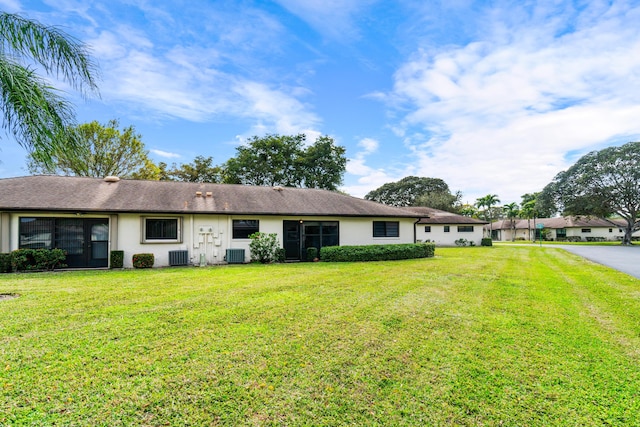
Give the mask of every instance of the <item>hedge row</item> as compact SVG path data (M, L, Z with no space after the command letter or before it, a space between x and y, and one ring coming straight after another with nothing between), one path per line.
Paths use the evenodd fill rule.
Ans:
M350 246L336 246L322 247L320 251L320 260L327 262L344 262L367 261L379 261L409 259L434 257L435 253L435 244L431 243L417 243L415 244L400 244L378 245Z
M0 273L8 273L14 271L52 270L67 267L64 263L66 259L66 254L64 250L60 249L18 249L8 253L4 253L0 254Z

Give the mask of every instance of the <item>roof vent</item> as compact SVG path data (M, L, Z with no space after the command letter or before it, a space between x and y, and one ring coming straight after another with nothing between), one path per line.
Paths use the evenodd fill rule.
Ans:
M211 196L212 198L212 192L206 192L206 197L210 198Z
M200 191L196 191L196 197L202 197L202 192Z
M284 190L285 189L281 186L274 186L273 189L280 192Z
M115 176L108 176L104 177L104 179L105 182L110 182L110 183L114 182L118 182L120 179L119 177Z

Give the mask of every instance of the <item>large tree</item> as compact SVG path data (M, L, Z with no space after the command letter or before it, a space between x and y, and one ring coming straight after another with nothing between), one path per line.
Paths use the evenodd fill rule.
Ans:
M175 163L170 170L166 171L166 180L170 180L190 182L211 183L217 183L221 182L222 168L219 166L213 164L213 157L205 157L200 155L195 157L193 163L182 164L178 167Z
M590 152L581 158L567 170L559 173L550 184L543 189L541 199L547 206L552 206L565 215L592 215L604 217L617 215L624 219L626 223L622 244L631 244L632 233L640 228L640 221L638 217L640 212L640 142L630 142L621 146L606 148L602 150Z
M434 200L439 197L441 200L446 199L452 203L457 200L457 196L452 195L446 182L441 179L424 177L408 176L396 182L387 183L376 189L371 191L365 195L365 199L374 201L388 205L401 207L406 206L415 206L418 202L419 198L423 196L421 205L425 206L429 199Z
M50 155L61 147L72 146L76 140L68 136L68 129L74 122L74 111L72 105L63 97L61 92L52 87L49 81L39 75L36 71L40 69L50 77L57 78L67 83L84 95L97 91L96 81L97 67L90 57L86 46L56 27L49 27L15 14L0 12L0 108L2 112L2 127L15 137L16 141L28 150L38 152L40 160L46 163L52 162Z
M236 157L229 159L223 166L223 183L267 186L303 187L336 190L341 183L346 167L345 148L336 145L331 137L325 136L320 137L312 144L305 148L306 135L302 134L292 136L284 135L269 135L262 137L255 136L248 140L246 144L238 147Z
M336 191L342 183L344 173L346 169L347 160L345 155L347 150L344 147L336 145L333 139L327 136L321 136L311 145L306 148L301 156L302 174L305 188L318 188Z
M135 130L133 126L129 126L120 131L118 120L110 120L106 125L102 125L96 121L79 125L70 130L78 145L74 149L58 148L52 153L50 163L45 162L38 156L38 152L32 153L30 157L29 168L32 173L43 173L95 177L102 177L113 175L125 178L152 179L158 179L159 169L149 159L140 135Z

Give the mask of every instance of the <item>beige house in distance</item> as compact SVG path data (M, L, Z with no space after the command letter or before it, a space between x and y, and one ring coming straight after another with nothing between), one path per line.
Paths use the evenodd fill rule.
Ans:
M543 218L538 218L534 220L518 219L511 220L507 219L498 221L491 224L493 240L498 241L527 240L540 238L536 233L536 226L543 225L544 239L556 241L620 241L624 235L623 229L625 222L619 219L609 219L585 216L579 217L569 217ZM489 229L488 225L484 227L488 233ZM634 236L640 234L636 232Z
M124 250L124 267L132 267L132 255L138 253L154 253L156 266L249 262L249 235L255 232L275 233L289 260L305 260L307 248L340 245L415 243L415 225L421 215L405 210L325 190L293 188L157 181L121 180L115 177L97 178L51 176L29 176L0 179L0 252L8 252L20 248L61 248L67 252L67 263L70 268L108 268L111 250Z

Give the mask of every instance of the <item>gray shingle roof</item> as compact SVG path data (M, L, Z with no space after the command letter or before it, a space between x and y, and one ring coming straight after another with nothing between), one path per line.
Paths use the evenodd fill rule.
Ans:
M488 222L445 211L427 207L405 207L404 209L410 212L417 214L421 217L418 223L421 224L485 224Z
M16 210L92 212L181 213L261 214L266 215L399 217L418 218L416 214L405 210L325 190L293 188L157 181L123 180L112 182L97 178L51 176L29 176L0 179L0 210Z

